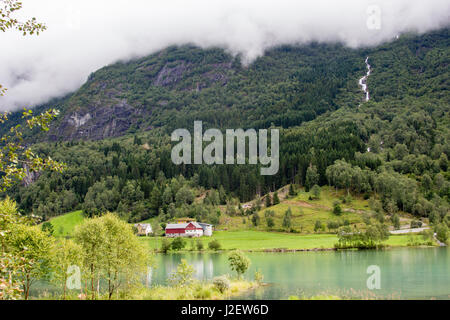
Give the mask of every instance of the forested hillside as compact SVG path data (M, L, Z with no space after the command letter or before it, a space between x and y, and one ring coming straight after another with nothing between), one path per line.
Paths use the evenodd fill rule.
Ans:
M68 164L64 174L44 172L30 184L17 184L10 194L19 204L22 212L39 214L45 219L78 209L90 216L113 210L129 221L140 221L157 215L164 221L177 216L189 216L217 223L217 205L248 201L291 183L310 189L315 185L331 185L373 199L374 209L391 214L400 210L438 222L449 215L450 179L448 159L450 155L449 29L420 36L405 35L393 42L374 48L356 50L337 45L312 44L298 47L288 46L272 49L247 67L220 49L205 50L193 47L172 47L145 58L108 66L92 74L87 81L77 92L37 108L57 107L62 111L49 134L29 136L28 141L37 143L34 150ZM258 166L238 165L209 166L205 165L174 166L171 161L170 132L178 127L192 129L194 120L202 120L205 127L230 128L280 128L280 172L274 176L260 176ZM373 70L368 82L371 100L364 103L364 94L358 86L358 80L366 73L364 60L368 56ZM204 196L205 190L208 194L202 204L194 199L198 196ZM13 120L20 121L19 115L12 115Z

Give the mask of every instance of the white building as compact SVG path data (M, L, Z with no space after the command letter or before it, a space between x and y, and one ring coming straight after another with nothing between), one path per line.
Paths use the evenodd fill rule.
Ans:
M213 231L212 228L213 230L213 225L204 223L197 223L202 227L203 231L203 235L206 236L210 236L208 237L212 236Z
M142 236L147 236L152 233L153 233L152 229L151 224L136 224L134 225L137 229L138 230L137 235Z

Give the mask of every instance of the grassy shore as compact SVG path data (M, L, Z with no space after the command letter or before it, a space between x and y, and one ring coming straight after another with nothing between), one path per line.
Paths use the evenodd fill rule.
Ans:
M110 298L113 300L224 300L241 295L248 291L256 289L262 285L254 281L231 279L229 288L223 292L220 292L211 281L195 281L191 284L186 286L164 286L160 285L151 287L137 286L125 291L121 289ZM66 300L83 300L90 299L90 294L80 294L79 292L71 291L66 294ZM61 294L52 295L44 294L34 299L43 300L62 300L63 298ZM105 292L96 296L96 300L109 300L109 295Z
M222 250L228 250L239 249L245 251L265 251L281 249L292 250L296 250L333 249L335 244L338 240L337 236L333 234L321 234L303 235L287 233L282 233L255 231L219 231L214 233L214 237L203 237L197 240L202 242L203 242L205 250L208 250L208 244L212 239L216 239L220 242ZM388 247L396 247L407 246L411 242L411 238L417 241L421 241L421 235L412 236L408 235L392 235L385 243ZM146 243L151 250L159 249L163 238L159 237L140 238L140 240ZM198 239L187 239L186 251L192 248L191 243Z
M230 288L224 292L220 292L211 282L198 282L190 286L186 287L157 286L150 288L144 288L138 289L131 293L129 298L133 300L222 300L241 295L250 290L254 290L259 286L258 283L244 280L232 280L230 283Z

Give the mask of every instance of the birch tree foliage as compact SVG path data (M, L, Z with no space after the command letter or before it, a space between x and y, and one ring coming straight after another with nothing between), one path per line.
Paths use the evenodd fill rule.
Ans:
M42 31L46 30L46 26L42 23L38 22L36 18L34 17L24 21L20 21L15 17L15 13L21 9L22 9L22 2L17 0L0 0L0 31L5 32L9 29L13 29L21 32L24 36L36 34L37 36Z
M39 35L42 31L46 30L45 24L38 22L36 18L33 17L27 20L23 21L18 20L15 16L16 12L22 9L22 2L15 0L0 0L0 31L5 32L11 29L21 32L23 36L37 34L35 35ZM0 84L0 96L4 95L7 89Z
M58 110L52 109L45 112L35 117L32 111L26 109L23 113L23 118L26 119L24 125L17 125L11 128L9 133L0 138L0 192L4 191L12 185L14 181L21 181L30 172L36 172L47 168L62 172L63 165L53 160L49 157L44 159L33 153L30 147L24 147L23 138L24 129L31 129L38 127L45 132L49 130L49 123L59 114ZM23 36L37 34L47 29L45 25L37 21L34 17L24 21L19 20L15 16L17 12L22 8L22 2L15 0L0 0L0 31L5 32L9 30L14 30L22 32ZM8 119L8 112L0 113L0 125L6 126ZM0 97L6 93L6 88L0 84Z
M13 185L14 182L22 181L30 172L38 172L47 169L53 170L58 172L62 172L65 166L64 164L54 160L51 157L43 158L33 152L31 147L24 145L23 133L26 129L30 130L37 127L44 131L49 131L49 124L60 112L55 109L48 110L37 116L33 116L33 111L24 109L23 118L26 119L24 126L20 124L10 128L9 133L0 138L0 192L4 191ZM0 115L0 125L5 125L8 120L8 113L4 113Z

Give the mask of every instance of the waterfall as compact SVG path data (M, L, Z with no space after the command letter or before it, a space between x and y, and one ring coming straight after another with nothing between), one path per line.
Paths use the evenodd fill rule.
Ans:
M370 100L370 97L367 82L369 75L370 77L371 71L371 67L369 63L368 64L369 57L367 57L365 61L366 67L367 67L367 71L366 75L359 80L359 85L362 89L362 90L365 94L365 100L366 102Z

